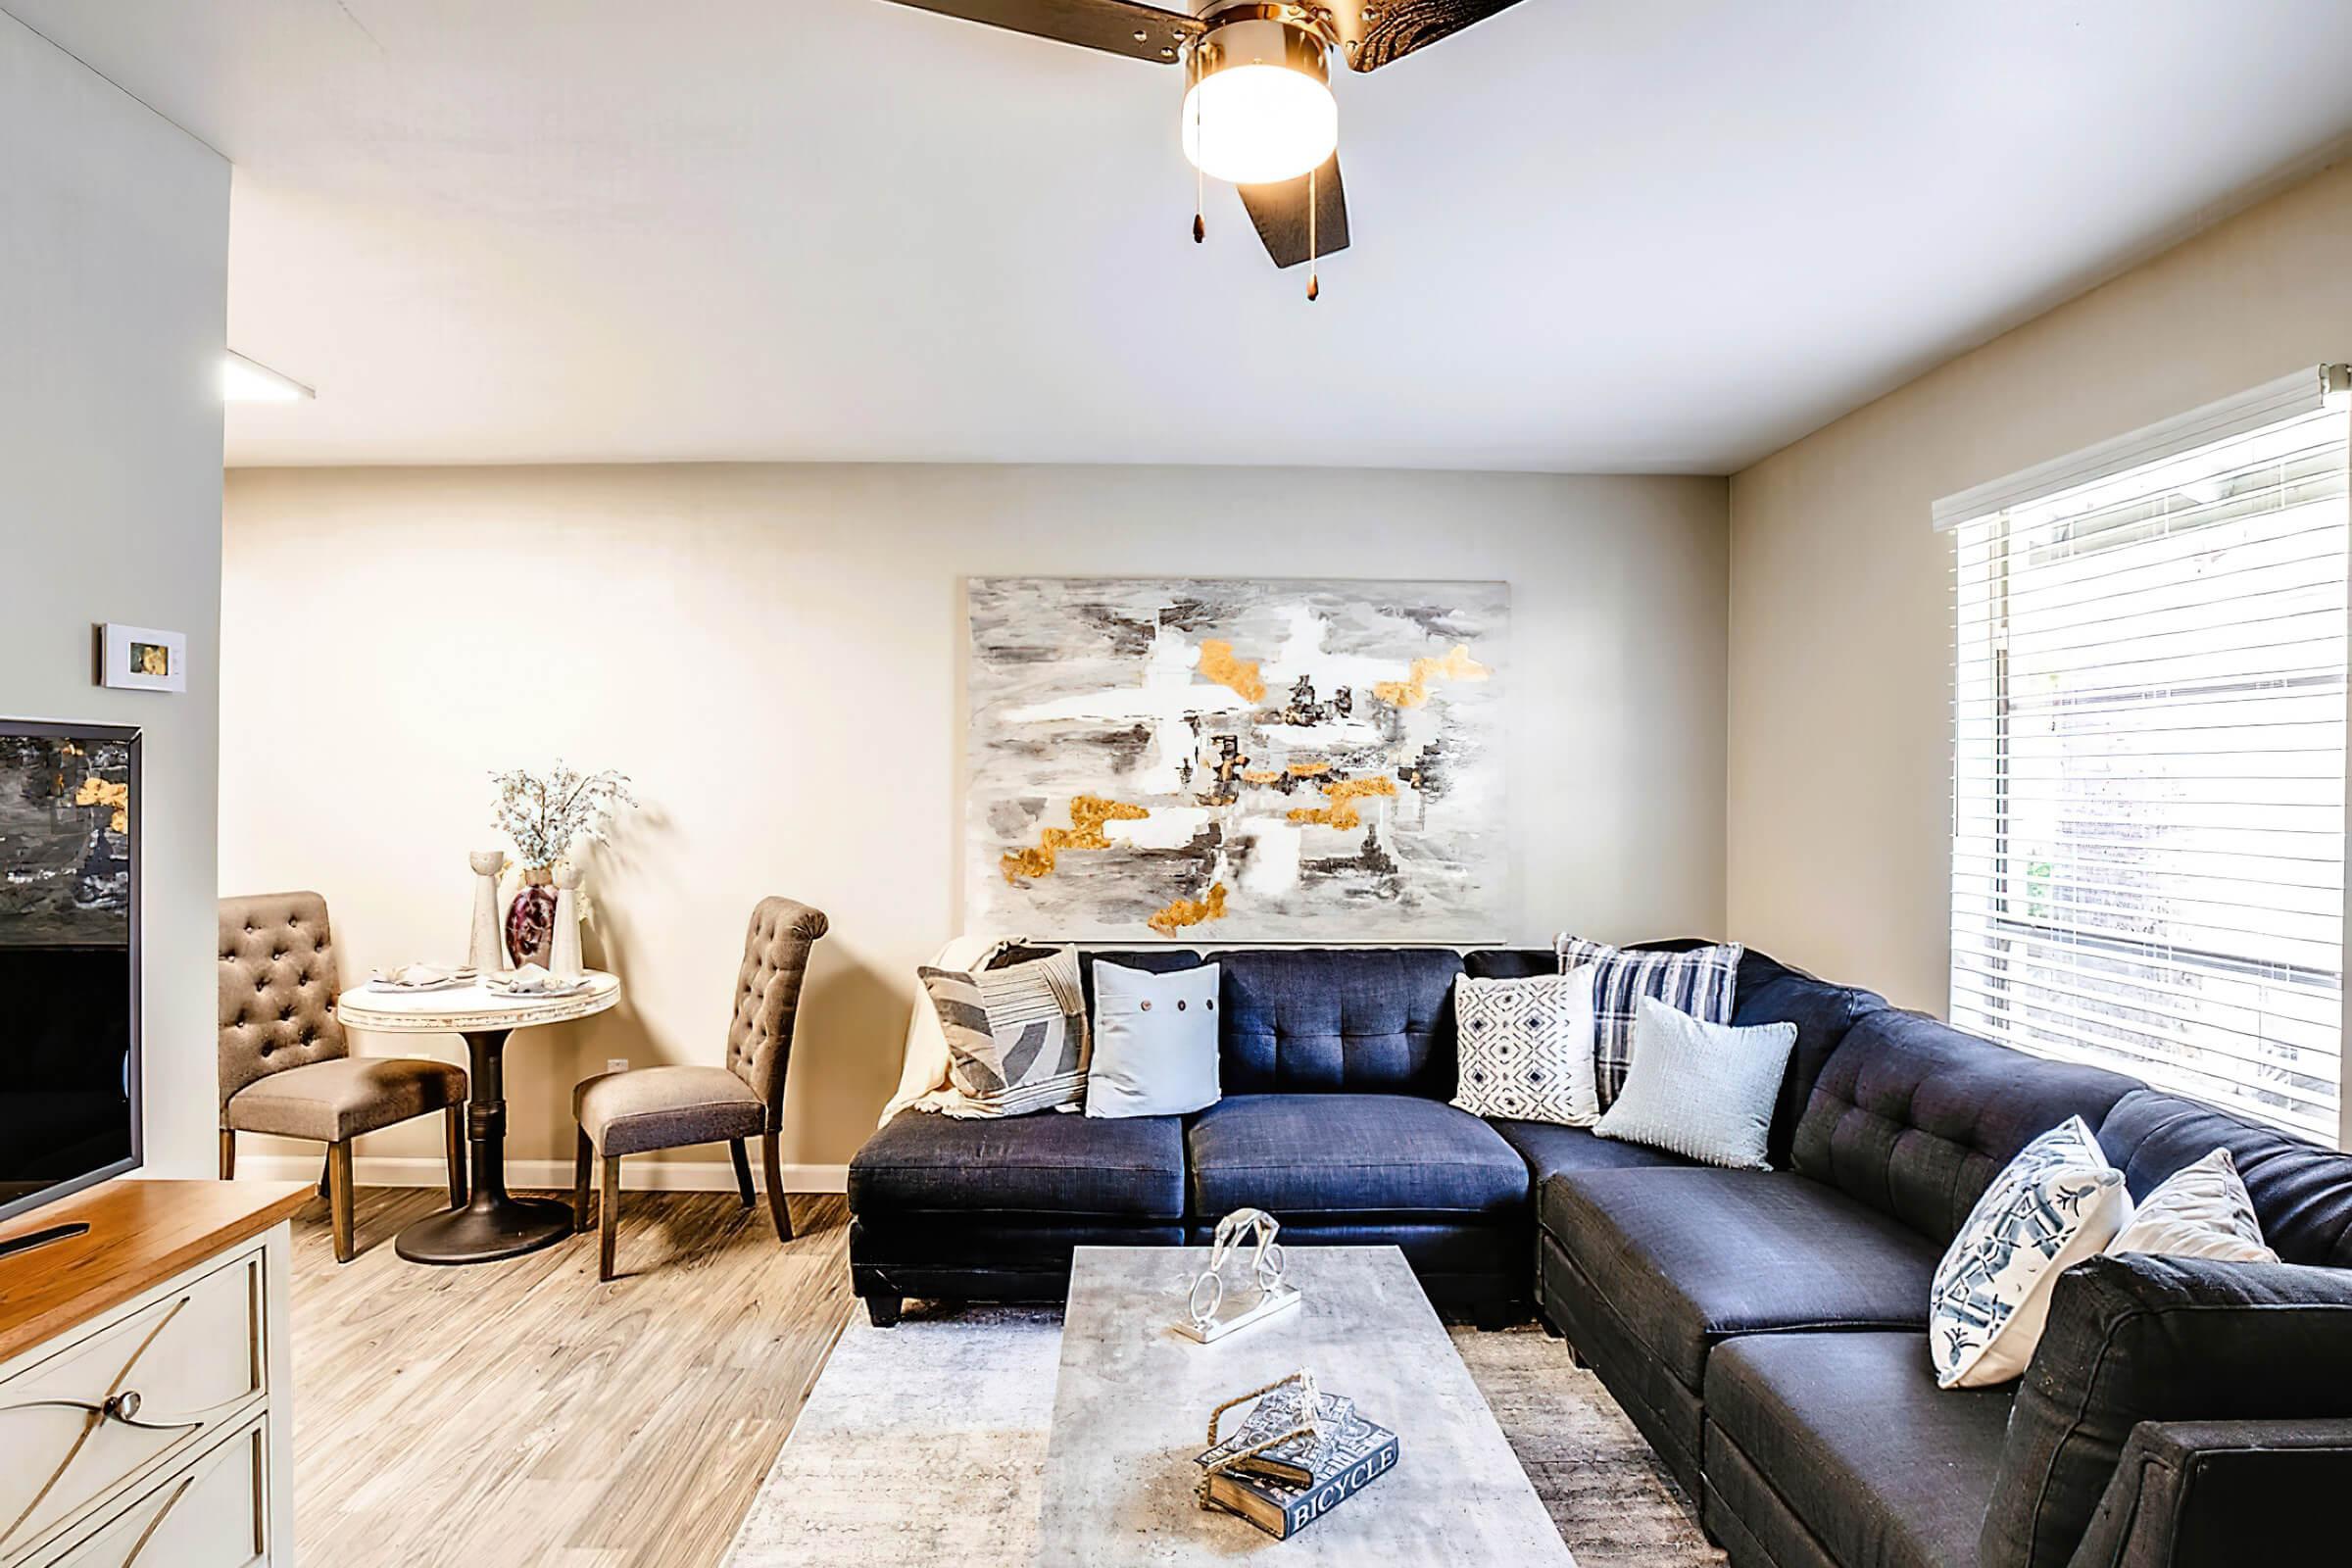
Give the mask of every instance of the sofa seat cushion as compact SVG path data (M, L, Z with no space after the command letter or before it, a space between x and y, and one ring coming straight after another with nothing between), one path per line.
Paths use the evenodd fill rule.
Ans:
M851 1161L847 1183L851 1208L860 1216L914 1211L961 1211L994 1215L1048 1215L1073 1222L1091 1217L1173 1224L1184 1216L1184 1152L1181 1119L1171 1116L1102 1119L1050 1111L1010 1118L961 1119L908 1108L871 1136Z
M464 1068L426 1058L344 1056L273 1072L247 1085L230 1098L223 1113L226 1126L234 1130L327 1142L339 1142L432 1111L466 1103L468 1078Z
M1529 1170L1532 1186L1539 1190L1545 1179L1558 1172L1596 1169L1690 1167L1694 1163L1668 1152L1622 1141L1600 1139L1591 1129L1524 1120L1490 1118L1489 1125L1521 1155Z
M1709 1428L1708 1476L1740 1474L1739 1458L1843 1568L1976 1568L1979 1534L1998 1469L2013 1390L1943 1390L1935 1385L1924 1333L1759 1334L1723 1346L1708 1363L1705 1392ZM1739 1452L1719 1463L1718 1445L1729 1442Z
M1925 1328L1930 1290L1941 1250L1900 1224L1826 1186L1791 1174L1690 1167L1642 1170L1593 1170L1554 1174L1540 1190L1539 1219L1630 1332L1688 1389L1699 1392L1710 1348L1733 1336L1779 1331Z
M1194 1119L1188 1134L1194 1213L1208 1220L1248 1205L1263 1208L1286 1221L1329 1222L1427 1218L1500 1220L1524 1213L1529 1190L1528 1169L1518 1153L1484 1120L1444 1102L1404 1095L1307 1094L1232 1095Z

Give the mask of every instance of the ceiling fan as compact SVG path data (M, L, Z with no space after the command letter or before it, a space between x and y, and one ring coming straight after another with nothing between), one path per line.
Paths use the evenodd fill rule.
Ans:
M1309 264L1308 299L1319 294L1314 260L1348 245L1349 231L1337 155L1339 110L1329 84L1329 61L1335 52L1354 73L1369 73L1505 9L1516 0L1297 0L1293 3L1237 3L1233 0L1195 0L1194 15L1124 0L896 0L914 8L1151 62L1183 66L1187 87L1179 122L1183 150L1201 175L1232 182L1277 267ZM1204 220L1196 205L1194 238L1204 239Z

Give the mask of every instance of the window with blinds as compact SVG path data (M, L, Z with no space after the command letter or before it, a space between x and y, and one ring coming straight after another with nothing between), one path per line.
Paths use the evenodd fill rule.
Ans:
M2014 481L1998 507L1955 497L1956 670L1950 1010L1956 1024L2033 1052L2100 1063L2335 1145L2340 1133L2347 678L2347 418L2309 387L2300 395L2239 400L2227 418L2190 418Z

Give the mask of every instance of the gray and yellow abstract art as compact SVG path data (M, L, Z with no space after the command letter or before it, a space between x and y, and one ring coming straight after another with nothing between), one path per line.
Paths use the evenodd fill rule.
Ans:
M970 714L964 896L967 931L1057 940L1476 942L1501 935L1508 890L1503 747L1509 595L1507 583L991 578L968 580Z

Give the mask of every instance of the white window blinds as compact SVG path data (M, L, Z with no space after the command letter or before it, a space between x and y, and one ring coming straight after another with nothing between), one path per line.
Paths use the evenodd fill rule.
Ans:
M2334 1144L2339 1136L2344 914L2347 605L2347 421L2307 374L2156 430L2036 471L2057 477L2039 490L2023 474L1996 508L1956 518L1955 758L1950 1007L1954 1023L2026 1050L2103 1064Z

